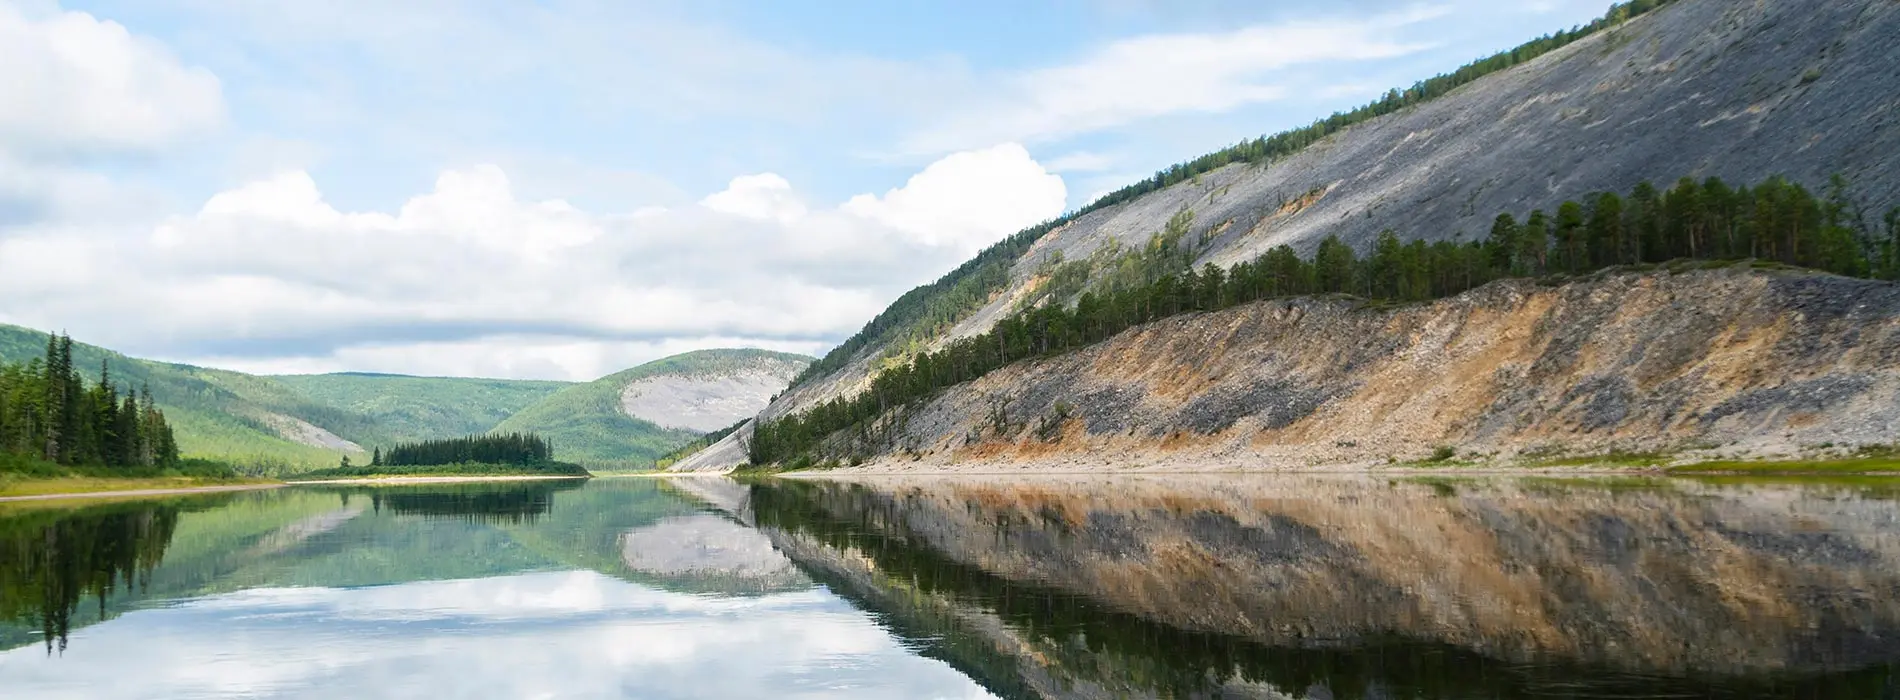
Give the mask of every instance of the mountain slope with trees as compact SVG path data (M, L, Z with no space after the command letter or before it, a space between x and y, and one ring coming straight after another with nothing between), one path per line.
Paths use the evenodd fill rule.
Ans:
M580 463L594 470L647 468L658 459L716 430L707 426L727 426L762 409L773 394L813 361L805 356L752 349L694 351L657 360L591 382L567 387L524 409L494 427L495 432L531 432L551 439L557 459Z
M1698 191L1675 201L1693 209L1710 177L1774 196L1801 189L1808 202L1786 208L1797 224L1812 222L1822 202L1841 204L1821 217L1876 238L1890 224L1881 208L1899 201L1900 173L1891 169L1891 153L1900 152L1900 74L1885 68L1900 60L1900 7L1877 0L1808 4L1681 0L1617 4L1597 23L1537 40L1307 128L1267 137L1171 168L1064 218L1008 239L937 283L912 292L825 359L762 415L770 421L873 391L879 375L1053 305L1075 308L1080 292L1144 286L1214 264L1224 277L1237 266L1306 259L1318 275L1317 288L1402 300L1437 295L1445 280L1417 282L1420 266L1361 275L1360 260L1402 265L1450 250L1476 252L1495 227L1526 240L1533 230L1548 236L1540 272L1594 269L1600 257L1627 263L1648 244L1626 214L1662 197L1638 184L1689 178ZM1842 246L1818 247L1809 230L1765 248L1709 250L1709 230L1695 229L1678 242L1691 257L1757 257L1828 269L1864 263L1873 275L1877 250L1841 258ZM1501 261L1512 275L1533 274L1514 258ZM1619 192L1615 216L1603 192ZM1521 218L1535 210L1546 212L1540 221ZM1593 250L1598 234L1615 240Z
M554 393L573 384L568 382L446 377L428 377L364 373L337 373L317 375L279 375L268 377L316 401L372 419L384 441L406 442L448 438L488 431L517 412Z
M347 442L372 440L378 435L374 421L352 412L316 402L273 380L241 373L133 358L96 346L74 341L72 348L72 367L88 382L98 382L102 363L109 363L113 382L147 391L174 431L181 455L226 461L252 474L274 474L336 464L341 454L351 452L302 443L286 435L307 435L312 431ZM0 362L25 362L44 354L49 334L0 323Z

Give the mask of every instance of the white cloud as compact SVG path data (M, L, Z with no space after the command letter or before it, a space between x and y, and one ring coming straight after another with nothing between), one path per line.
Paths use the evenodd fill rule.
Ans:
M1020 146L1008 145L945 157L881 198L864 194L836 208L807 208L788 182L773 173L744 177L696 205L618 215L591 214L560 200L522 201L498 166L445 171L430 192L411 198L394 212L344 212L328 202L310 174L293 170L213 195L195 212L147 230L27 226L0 240L0 318L30 326L68 329L83 340L174 359L283 371L346 369L587 379L667 353L720 343L814 352L855 329L905 289L945 272L981 246L1062 211L1065 191L1061 179L1042 170Z
M225 119L220 81L206 70L185 67L164 46L129 33L124 26L81 12L64 11L32 16L8 4L0 4L0 66L5 66L6 79L0 81L0 153L35 156L148 150L166 146L177 139L219 127Z
M734 178L726 190L709 195L701 200L701 205L714 211L752 219L772 220L787 224L804 217L808 210L794 192L790 183L777 174L765 173Z
M1289 89L1274 73L1299 64L1397 57L1426 48L1394 38L1393 30L1443 14L1441 10L1417 10L1367 19L1294 22L1252 26L1225 32L1148 35L1113 42L1070 64L1028 71L1002 81L999 93L916 133L905 141L906 152L934 153L1001 141L1045 142L1171 114L1225 112L1245 105L1281 99Z
M792 340L722 336L667 338L651 341L608 341L558 336L495 335L454 341L348 345L318 356L212 356L195 358L201 364L256 374L314 374L347 371L359 371L407 374L485 377L523 377L589 380L657 359L699 349L749 347L817 356L830 348L830 341Z
M937 161L909 180L904 187L889 191L882 197L861 194L844 203L842 210L904 231L926 245L949 246L969 254L998 239L997 232L1020 228L1026 223L1054 217L1062 208L1068 194L1061 178L1044 170L1020 144L1010 143L986 149L954 154Z

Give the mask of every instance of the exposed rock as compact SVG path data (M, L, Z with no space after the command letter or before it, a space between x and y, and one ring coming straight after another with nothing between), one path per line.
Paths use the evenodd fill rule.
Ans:
M756 367L715 375L666 375L643 378L628 383L621 393L621 408L627 415L670 429L681 429L704 433L722 429L756 414L804 368L806 362L770 361L762 358Z
M1765 272L1736 268L1678 273L1610 274L1553 288L1524 280L1496 283L1446 300L1400 307L1370 306L1341 297L1260 302L1221 312L1182 316L1133 329L1100 344L1049 359L1020 362L886 416L871 444L832 443L833 454L868 454L890 464L967 468L1028 465L1124 467L1164 463L1214 468L1271 469L1423 459L1438 446L1503 458L1530 453L1705 449L1791 455L1817 445L1885 444L1900 438L1900 285L1805 273ZM996 406L1005 406L1008 420L998 426Z
M1626 192L1639 182L1718 176L1738 185L1780 174L1815 188L1837 173L1849 178L1852 195L1878 207L1900 203L1900 173L1890 161L1900 146L1900 42L1900 5L1888 0L1784 2L1681 1L1521 66L1495 74L1433 101L1350 128L1290 158L1261 166L1237 164L1085 216L1047 235L1014 265L1012 283L935 342L985 333L1015 305L1053 255L1076 261L1112 242L1138 246L1182 209L1196 215L1188 239L1200 245L1197 263L1232 265L1284 243L1307 252L1332 233L1363 250L1383 229L1430 241L1481 237L1499 212L1522 214L1601 191ZM1202 408L1203 420L1171 424L1188 429L1214 429L1243 402L1269 401L1275 408L1243 407L1267 421L1295 422L1343 387L1330 382L1292 384L1257 375L1252 389L1226 386ZM1569 411L1563 425L1600 434L1634 419L1620 416L1630 391L1649 390L1649 374L1634 387L1605 376L1574 376L1594 383L1549 410ZM833 376L795 387L762 414L776 417L861 390L887 348L869 347ZM1665 319L1687 336L1656 335L1644 372L1668 374L1671 357L1713 339L1690 317ZM1543 392L1532 384L1561 365L1492 367L1510 374L1518 391ZM1737 397L1736 411L1710 421L1775 423L1752 403L1770 398ZM1534 412L1490 417L1502 422L1467 429L1479 436L1517 432L1512 421L1537 418ZM1818 402L1847 386L1837 381L1800 390ZM1091 415L1091 433L1120 424L1098 412ZM1296 309L1332 314L1327 304L1303 304ZM1647 416L1672 427L1680 417ZM1160 342L1160 333L1146 333L1144 343ZM1658 306L1647 312L1669 316L1674 311Z
M365 452L364 448L325 429L298 418L277 413L266 412L261 415L262 420L274 431L286 440L315 447L358 453Z

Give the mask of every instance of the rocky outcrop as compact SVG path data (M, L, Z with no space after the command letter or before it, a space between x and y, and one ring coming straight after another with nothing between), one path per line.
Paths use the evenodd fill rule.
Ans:
M1115 206L1098 209L1048 234L1014 264L1011 282L935 342L984 333L1034 289L1045 264L1054 259L1081 260L1107 244L1140 245L1182 210L1195 214L1187 239L1196 247L1196 264L1235 264L1283 243L1309 253L1329 233L1364 250L1383 229L1426 240L1467 240L1485 233L1498 213L1522 214L1601 191L1627 192L1639 182L1718 176L1734 183L1753 183L1778 174L1816 188L1838 173L1851 183L1851 195L1877 207L1900 204L1900 173L1889 162L1900 147L1900 44L1900 6L1889 0L1841 0L1837 2L1732 2L1728 0L1683 0L1521 66L1485 78L1433 101L1350 128L1288 158L1264 165L1234 165ZM832 376L795 387L764 411L774 418L862 389L889 348L871 346ZM1294 417L1323 402L1332 388L1267 384L1255 396L1280 402L1281 415ZM1566 386L1603 402L1583 424L1613 417L1623 392ZM1210 404L1208 421L1217 423L1233 411ZM1814 395L1840 390L1839 386L1789 389ZM1300 310L1326 314L1326 304L1306 304Z
M756 414L801 371L809 364L809 358L761 354L732 362L716 371L663 374L636 379L627 383L620 393L621 410L628 416L666 428L706 433L722 429Z
M1127 331L1103 343L1057 357L1018 363L889 415L865 435L841 434L828 446L833 455L869 455L884 468L1131 467L1277 469L1417 460L1444 446L1469 459L1647 450L1701 450L1758 455L1797 453L1827 446L1890 443L1900 437L1900 285L1805 273L1756 271L1741 265L1730 269L1612 274L1554 287L1522 280L1496 283L1449 299L1407 306L1378 306L1339 297L1263 302L1220 312L1177 317Z

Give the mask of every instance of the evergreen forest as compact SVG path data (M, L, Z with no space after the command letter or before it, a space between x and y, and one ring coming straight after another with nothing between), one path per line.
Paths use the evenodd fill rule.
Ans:
M432 466L458 464L484 464L528 466L552 462L552 446L549 441L536 435L521 433L492 435L477 435L445 440L430 440L399 444L386 451L379 449L373 455L372 466Z
M1051 261L1043 294L981 336L966 338L881 372L864 393L823 403L803 413L760 424L747 447L752 464L765 465L812 458L826 437L849 428L867 434L871 423L887 411L1020 360L1057 354L1104 340L1128 328L1178 314L1218 310L1265 299L1316 294L1349 294L1376 301L1415 302L1451 296L1499 279L1586 274L1605 269L1678 261L1755 261L1872 279L1900 280L1900 207L1877 218L1846 196L1846 181L1834 177L1823 196L1778 176L1752 187L1733 187L1714 177L1700 182L1685 178L1666 190L1644 182L1625 195L1602 193L1522 217L1499 214L1485 238L1466 242L1409 240L1387 230L1364 252L1330 236L1307 258L1285 244L1231 268L1190 266L1197 253L1184 239L1193 218L1187 211L1177 215L1140 250L1105 249L1086 261Z
M104 467L122 470L176 468L180 463L178 448L171 428L148 390L123 390L113 383L109 364L102 362L99 382L89 384L73 366L73 342L69 336L49 336L44 356L21 363L0 363L0 457L16 463L37 462L69 467Z

